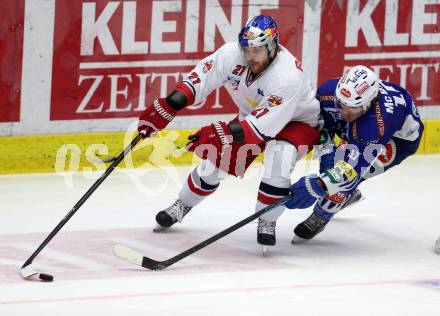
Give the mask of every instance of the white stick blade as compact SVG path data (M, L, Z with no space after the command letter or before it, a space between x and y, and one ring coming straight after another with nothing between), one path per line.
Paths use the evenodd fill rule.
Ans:
M34 270L31 266L32 265L29 265L21 269L21 271L20 271L23 278L29 278L33 276L38 276L38 272Z
M143 255L136 251L126 246L119 244L115 244L115 245L113 249L113 253L118 257L138 266L142 266Z

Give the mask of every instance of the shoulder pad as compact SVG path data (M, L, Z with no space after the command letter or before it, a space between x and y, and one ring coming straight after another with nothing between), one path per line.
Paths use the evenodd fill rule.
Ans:
M221 50L225 52L231 52L229 53L236 52L240 52L241 54L241 50L238 44L234 42L228 42L224 44L217 50Z
M268 94L273 93L281 93L289 95L294 95L296 91L300 90L304 88L305 84L304 78L296 74L291 72L281 71L272 71L267 74L262 80L265 86L264 91L268 93ZM274 70L274 68L271 69Z

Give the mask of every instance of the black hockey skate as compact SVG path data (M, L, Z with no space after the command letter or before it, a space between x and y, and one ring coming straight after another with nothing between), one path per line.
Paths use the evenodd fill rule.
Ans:
M312 213L306 220L296 226L294 230L295 235L293 239L292 238L292 243L297 243L303 240L309 240L313 238L318 234L324 230L329 221L321 218L314 213Z
M260 218L258 219L257 236L257 241L261 246L262 244L262 252L263 256L265 256L267 252L267 246L274 246L276 242L276 238L275 233L276 221L272 222L266 221Z
M362 192L358 189L357 188L345 203L342 207L341 210L354 205L364 200L365 198L362 194Z
M153 231L156 232L162 231L170 227L177 222L182 222L183 218L192 208L183 204L179 198L170 206L164 210L160 211L156 216L156 220L157 224Z

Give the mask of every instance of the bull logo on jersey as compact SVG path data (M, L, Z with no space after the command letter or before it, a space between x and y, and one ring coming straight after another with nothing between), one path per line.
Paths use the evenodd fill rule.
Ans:
M212 69L213 65L213 60L212 60L205 62L203 68L203 73L206 73Z
M281 97L274 95L270 95L270 96L267 101L270 107L280 106L278 105L282 104L282 97Z
M351 95L350 91L344 88L342 88L340 92L341 92L342 95L348 98L352 96Z

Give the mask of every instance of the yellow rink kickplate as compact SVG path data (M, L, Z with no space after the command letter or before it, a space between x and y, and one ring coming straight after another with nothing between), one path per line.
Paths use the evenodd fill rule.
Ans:
M65 134L55 135L0 137L0 174L61 172L66 171L77 171L105 169L105 164L100 163L100 159L119 155L135 135L122 132L110 133ZM143 140L120 166L125 168L182 165L189 165L198 159L185 149L188 135L195 130L171 130L161 132L153 138ZM440 153L440 120L424 121L425 131L417 154ZM261 162L261 154L256 161ZM312 158L309 153L308 158Z
M132 135L121 132L119 133L106 133L29 136L0 137L0 174L53 172L58 171L81 171L85 169L90 170L104 169L105 165L99 163L100 159L119 155L130 142ZM192 153L187 152L184 148L188 136L193 130L183 130L179 131L165 131L150 139L143 140L119 166L129 168L142 166L146 167L159 165L164 166L174 164L183 165L192 163Z

